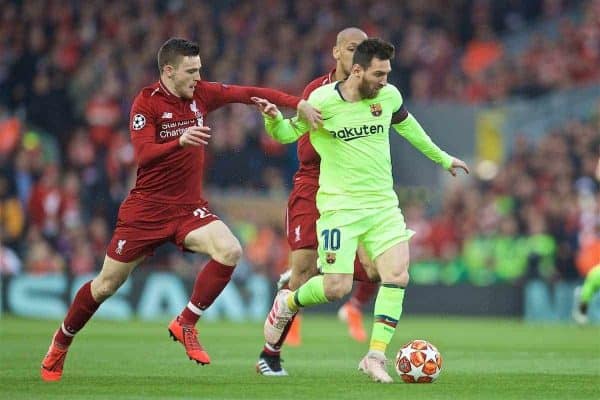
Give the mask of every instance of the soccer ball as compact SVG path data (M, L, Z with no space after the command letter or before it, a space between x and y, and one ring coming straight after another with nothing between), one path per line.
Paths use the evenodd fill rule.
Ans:
M395 362L395 367L396 371L402 380L407 383L430 383L436 380L441 371L442 365L442 359L441 355L435 346L425 340L414 340L402 346L397 354Z

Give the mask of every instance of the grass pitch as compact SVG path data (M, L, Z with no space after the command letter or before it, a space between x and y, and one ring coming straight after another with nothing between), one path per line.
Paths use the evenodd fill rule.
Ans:
M254 366L262 345L262 323L237 324L224 322L199 324L201 340L211 356L213 364L201 367L188 360L181 345L170 340L166 328L168 323L92 321L78 336L69 352L62 381L58 383L44 383L39 376L39 366L53 332L60 322L20 319L4 316L0 321L0 399L9 399L338 399L585 399L597 399L600 392L600 327L544 324L532 325L505 319L425 318L403 317L387 356L410 339L423 338L435 343L445 360L440 378L433 384L410 385L401 383L390 365L388 369L397 382L391 385L375 384L356 370L357 364L366 350L366 345L353 342L347 335L345 327L333 317L310 314L303 319L303 343L301 347L285 349L283 356L290 378L269 378L257 375Z

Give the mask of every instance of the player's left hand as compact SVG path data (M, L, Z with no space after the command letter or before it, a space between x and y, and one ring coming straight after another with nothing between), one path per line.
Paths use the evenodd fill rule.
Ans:
M453 176L457 176L457 171L454 169L460 169L464 170L468 175L470 171L466 163L463 161L455 157L452 157L452 163L450 167L448 170L451 174Z
M312 130L318 129L323 123L321 112L315 108L309 103L305 100L301 100L298 104L297 109L299 117L307 121L310 125Z

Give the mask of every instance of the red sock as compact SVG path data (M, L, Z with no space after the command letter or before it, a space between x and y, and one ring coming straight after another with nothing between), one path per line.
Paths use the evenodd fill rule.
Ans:
M186 324L195 325L203 311L210 306L222 291L230 280L234 270L234 266L228 266L220 263L214 260L210 260L198 274L195 282L193 291L189 302L180 315L182 322Z
M368 304L380 286L376 283L370 282L357 282L356 286L352 293L351 297L349 301L351 304L360 309Z
M91 291L91 280L82 286L77 293L71 305L65 318L54 339L58 343L68 347L71 343L75 334L82 329L99 307L100 303L96 302L92 296Z

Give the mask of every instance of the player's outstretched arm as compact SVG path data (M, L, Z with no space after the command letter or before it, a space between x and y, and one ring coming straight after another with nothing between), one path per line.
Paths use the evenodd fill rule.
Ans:
M268 134L277 141L284 144L295 142L307 129L307 123L303 121L299 120L294 121L290 119L284 119L281 113L274 104L263 98L253 97L252 99L263 115L265 123L265 127Z
M207 104L209 112L229 103L237 103L252 104L252 97L263 98L278 106L297 109L299 116L309 122L313 129L317 129L322 124L322 120L320 112L306 101L300 98L274 89L249 86L228 85L215 82L202 82L196 89Z
M451 156L437 146L426 133L416 119L402 107L399 111L398 115L394 115L392 121L394 129L411 143L416 148L422 153L430 159L440 165L454 176L456 176L456 168L463 169L466 173L470 173L465 162L457 158Z

